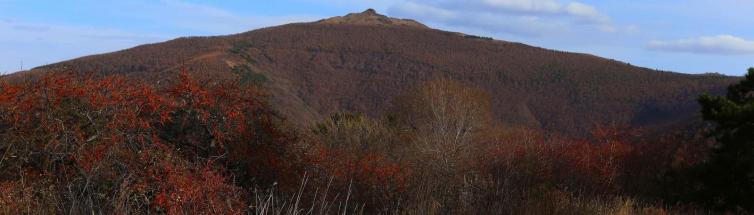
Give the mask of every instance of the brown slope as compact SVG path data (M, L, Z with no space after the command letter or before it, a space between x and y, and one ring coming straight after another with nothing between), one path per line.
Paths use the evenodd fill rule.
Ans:
M440 78L451 78L483 88L491 94L497 120L508 124L536 127L578 135L597 123L614 123L638 126L674 124L694 117L697 111L696 96L703 92L719 93L737 78L719 76L693 75L655 71L589 55L561 52L514 43L499 41L430 29L413 21L389 18L370 11L362 13L328 19L313 23L292 24L221 37L184 38L157 44L147 45L109 54L86 57L37 69L42 70L71 66L81 70L109 73L122 73L157 80L182 66L187 66L210 77L222 78L233 77L232 68L246 65L254 73L263 74L268 79L264 84L273 96L273 103L286 115L303 124L307 124L337 111L359 111L377 115L390 107L391 99L424 81Z

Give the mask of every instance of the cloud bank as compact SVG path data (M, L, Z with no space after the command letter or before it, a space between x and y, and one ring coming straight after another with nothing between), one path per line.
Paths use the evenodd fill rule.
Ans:
M597 30L603 32L615 32L619 29L613 25L610 17L597 10L594 6L574 1L563 3L553 0L411 0L396 4L389 8L388 12L392 15L415 18L437 23L454 26L475 28L491 32L507 33L522 36L537 36L549 33L554 33L572 29L591 30Z
M754 41L741 38L729 35L719 35L717 36L707 36L695 38L669 41L658 41L660 40L651 41L647 46L648 49L656 51L670 52L695 53L725 55L754 55Z

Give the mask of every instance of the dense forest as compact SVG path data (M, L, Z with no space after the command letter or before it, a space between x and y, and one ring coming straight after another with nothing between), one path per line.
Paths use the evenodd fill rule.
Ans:
M745 78L708 75L690 75L646 69L589 55L554 51L472 35L434 30L412 20L397 20L368 11L311 23L292 24L227 36L183 38L102 55L85 57L0 77L0 214L708 214L751 213L754 209L754 159L752 116L754 105L754 67Z

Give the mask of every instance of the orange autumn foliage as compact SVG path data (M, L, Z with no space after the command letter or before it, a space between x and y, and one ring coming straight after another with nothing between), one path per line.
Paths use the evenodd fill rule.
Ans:
M251 149L237 146L247 144L263 144L263 142L250 143L246 141L256 137L256 130L272 130L273 116L265 109L261 93L255 87L229 82L200 83L183 70L173 87L158 88L138 80L119 76L97 78L76 75L72 71L47 75L39 79L17 84L3 83L0 88L0 151L3 155L0 168L4 175L0 177L4 191L10 194L24 194L25 190L49 190L45 195L57 200L59 204L80 205L70 211L85 212L89 211L131 213L146 209L174 213L195 212L239 214L245 206L242 190L225 176L230 172L223 167L237 162L229 159L241 157ZM3 206L11 206L18 202L11 197L2 199ZM23 207L7 207L19 209L9 211L24 213ZM76 190L73 194L64 190Z

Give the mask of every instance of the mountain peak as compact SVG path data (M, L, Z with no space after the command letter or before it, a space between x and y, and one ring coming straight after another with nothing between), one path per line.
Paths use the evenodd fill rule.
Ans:
M375 10L371 8L368 9L361 13L361 14L366 15L381 15L377 13L376 10Z
M339 16L321 20L315 23L324 24L332 24L355 25L380 26L403 26L423 28L429 28L426 26L416 21L409 19L403 19L393 18L380 14L375 10L370 8L360 13L351 13L345 16Z

